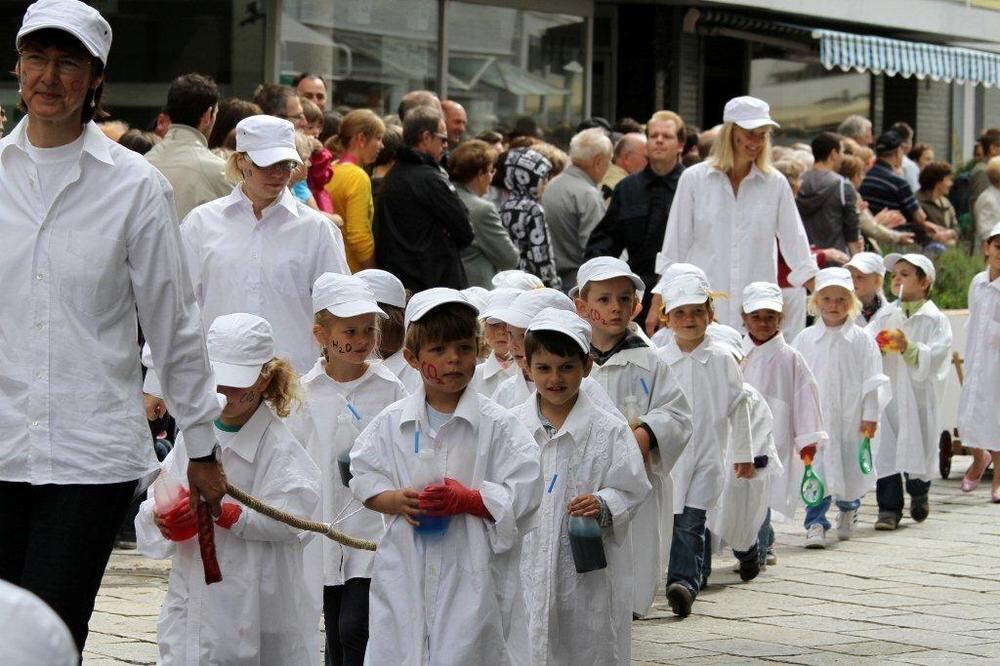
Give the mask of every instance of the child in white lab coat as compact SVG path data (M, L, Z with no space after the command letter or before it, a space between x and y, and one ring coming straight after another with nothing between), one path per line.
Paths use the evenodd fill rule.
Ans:
M400 380L381 363L369 361L378 349L378 329L387 316L376 304L376 296L364 281L355 276L325 273L313 285L312 298L315 315L314 335L323 355L302 379L303 398L302 407L289 422L289 426L320 468L322 476L322 500L318 517L346 533L378 542L383 532L382 517L353 498L347 484L350 472L344 473L351 446L360 431L385 407L408 395ZM363 663L368 634L368 599L374 552L345 547L329 539L314 539L307 548L306 559L310 583L317 593L322 589L322 606L326 629L326 651L334 665Z
M501 383L519 371L519 367L511 356L507 325L504 321L496 318L494 314L503 308L508 307L522 291L508 288L499 288L487 293L485 307L480 313L480 319L483 325L485 338L491 350L486 360L477 366L471 387L484 396L491 397Z
M940 393L949 368L952 334L949 320L928 297L936 275L933 263L922 254L894 254L885 256L885 267L892 272L892 291L897 300L879 310L868 325L868 332L875 336L882 351L885 371L891 381L892 398L885 410L876 462L878 474L877 491L879 516L874 528L887 531L895 530L904 512L904 474L906 491L910 496L910 516L916 523L925 520L929 512L928 494L931 476L935 473L941 427L939 411Z
M511 663L495 579L491 572L492 563L516 544L541 499L538 448L530 434L510 413L468 388L477 362L477 311L459 291L435 287L412 296L406 310L407 331L404 352L409 365L420 370L423 385L415 394L384 409L362 432L351 453L352 493L369 508L386 514L386 529L375 556L370 597L370 635L366 663L417 666L428 664Z
M693 432L691 440L672 470L675 519L669 561L667 599L673 612L680 617L687 616L698 593L704 585L711 570L711 547L706 542L706 514L719 503L726 477L725 460L731 462L737 478L746 479L753 477L753 458L749 417L741 374L734 358L725 347L714 343L706 334L713 314L710 286L697 274L683 274L663 286L663 301L667 324L674 334L673 340L659 350L660 358L669 365L692 405Z
M774 533L770 523L772 509L783 519L792 519L799 504L799 487L804 468L801 456L814 457L818 444L828 439L824 430L817 382L807 363L800 353L786 342L780 329L784 311L783 291L776 283L754 282L745 287L742 297L742 319L747 332L743 340L744 359L742 365L744 381L757 389L766 401L772 414L774 442L783 473L772 478L769 490L769 507L758 538L758 551L762 563L772 565L778 562L773 552Z
M629 530L631 516L651 490L633 434L621 418L602 409L580 391L580 384L593 365L590 355L591 326L571 312L547 308L534 318L527 327L524 352L536 388L530 399L511 412L532 433L541 450L542 477L547 488L537 515L538 527L524 536L520 564L531 664L629 664L632 611L632 560ZM582 560L575 565L570 541L588 528L600 541L607 565L580 574Z
M888 379L882 372L882 360L873 339L855 322L862 305L854 294L852 276L846 268L822 269L815 277L815 288L807 306L817 321L797 337L793 345L804 357L818 382L821 408L828 440L812 459L816 471L825 483L826 495L818 506L807 507L804 524L806 531L805 548L825 549L827 532L832 526L826 516L834 497L839 510L838 539L845 540L852 535L857 523L857 512L864 494L874 486L876 472L862 470L859 457L864 437L874 438L882 410L887 400ZM809 461L808 451L802 450L803 460ZM873 439L872 450L878 448Z
M209 587L205 583L194 518L185 489L169 510L156 506L156 487L168 480L162 476L140 508L136 523L139 552L149 557L172 559L168 589L158 621L159 664L314 664L319 658L315 618L302 601L308 594L303 568L303 545L298 531L232 501L226 501L216 522L215 540L222 581ZM220 390L229 400L214 428L222 450L216 454L225 467L228 481L270 505L295 515L311 515L319 500L320 472L283 422L297 393L298 379L286 360L275 358L270 324L255 315L239 313L217 317L208 331L208 352ZM182 433L161 467L178 483L185 481L188 457Z
M380 323L378 356L388 370L400 379L408 393L413 393L421 384L419 373L406 363L402 350L405 332L404 321L404 311L409 294L399 279L389 272L379 269L366 269L353 274L364 282L374 292L378 306L385 314L387 318Z

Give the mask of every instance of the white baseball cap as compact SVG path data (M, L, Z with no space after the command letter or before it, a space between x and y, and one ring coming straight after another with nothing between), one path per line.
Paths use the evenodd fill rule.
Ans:
M717 322L713 322L708 325L706 333L712 342L725 349L741 361L744 358L743 337L741 333L734 328Z
M547 308L553 308L575 313L575 307L573 301L567 296L558 290L550 288L542 288L523 292L514 299L509 305L497 309L491 313L491 317L514 327L526 329L532 320L538 313Z
M695 274L688 273L677 276L665 285L662 293L664 304L664 312L669 312L681 306L706 303L710 297L710 287L707 281Z
M588 282L607 280L620 277L626 277L630 279L638 293L638 297L641 299L645 286L641 278L632 272L627 263L616 257L603 256L590 259L580 266L577 273L577 285L569 291L569 297L577 297Z
M993 226L987 236L987 240L989 240L996 236L1000 235L1000 222L999 222Z
M458 290L442 287L437 287L422 291L412 296L406 307L404 318L404 324L407 328L411 323L419 320L436 307L450 303L456 303L466 306L478 315L478 309L469 301L467 297Z
M677 276L687 274L693 274L698 276L708 282L707 276L703 269L693 264L678 262L669 265L664 272L657 284L650 291L655 294L662 294L663 288L667 283Z
M886 271L886 267L882 256L873 252L861 252L852 256L847 264L845 264L845 268L852 267L865 275L877 274L883 277Z
M815 274L815 292L818 292L827 287L842 287L853 293L854 289L853 279L850 273L846 268L839 267L823 268Z
M571 337L586 355L590 353L592 330L591 324L573 312L555 308L545 308L532 318L527 327L527 331L551 331L560 333Z
M57 29L73 35L96 58L106 65L112 41L112 30L110 25L97 10L78 0L38 0L27 8L20 28L16 37L16 46L20 49L23 37L33 32L44 29Z
M747 285L743 291L743 305L741 310L745 313L750 313L762 309L766 309L778 312L783 312L783 296L780 288L777 284L768 282L754 282Z
M724 109L723 122L735 124L746 130L751 130L768 125L777 128L781 126L771 118L769 104L763 100L750 96L739 96L728 101Z
M513 288L523 291L542 288L544 284L541 279L536 276L517 269L512 269L499 272L492 278L492 283L495 288Z
M244 313L235 313L217 317L210 326L207 336L207 346L209 358L214 371L217 385L238 388L246 388L256 383L265 364L274 358L274 343L271 325L264 319L255 315Z
M485 307L480 310L480 318L490 323L497 321L494 313L509 306L524 291L511 288L497 288L487 293Z
M366 269L353 274L355 277L364 281L374 294L376 302L400 308L406 308L406 293L403 283L393 274L380 269Z
M486 306L489 291L479 286L473 286L462 290L461 291L467 298L480 312L480 318L483 310Z
M904 261L922 270L930 280L932 285L936 278L936 272L933 262L927 257L921 254L911 253L904 254L892 253L883 258L886 269L892 271L899 261Z
M387 314L378 307L374 293L363 280L353 276L327 272L318 277L313 285L312 294L313 312L317 313L324 310L336 317L348 318L364 314L375 314L383 318L387 318Z
M267 115L254 115L243 119L236 126L236 152L246 152L255 165L265 167L281 162L291 161L297 163L302 163L295 146L295 130L293 124L287 120Z

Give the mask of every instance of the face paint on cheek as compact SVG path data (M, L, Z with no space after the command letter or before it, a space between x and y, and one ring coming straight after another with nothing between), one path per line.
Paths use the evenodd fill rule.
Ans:
M426 361L421 363L421 374L429 382L437 384L443 384L444 382L440 377L436 366Z
M606 325L607 321L601 314L597 309L592 308L590 312L590 317L593 322Z

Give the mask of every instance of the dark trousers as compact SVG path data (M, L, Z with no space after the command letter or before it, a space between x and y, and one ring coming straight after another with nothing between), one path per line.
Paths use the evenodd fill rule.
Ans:
M898 519L902 517L904 506L904 475L899 474L888 476L877 479L876 495L879 512L894 513ZM912 497L920 497L928 494L931 482L913 479L907 475L905 481L905 491Z
M706 514L704 510L684 506L683 512L674 515L673 534L669 558L667 584L682 583L691 593L692 597L696 597L711 572L711 550L710 535L705 526Z
M323 609L326 634L326 647L327 663L336 666L362 666L369 634L368 625L370 578L352 578L340 586L325 586L323 596Z
M88 631L88 624L115 538L132 498L137 481L109 484L35 485L0 481L0 578L33 592L49 605L68 626L78 649L82 654Z

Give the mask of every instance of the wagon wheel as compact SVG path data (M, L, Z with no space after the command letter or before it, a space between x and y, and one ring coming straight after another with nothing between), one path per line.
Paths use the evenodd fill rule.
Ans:
M952 445L952 437L949 431L945 430L940 434L939 445L939 470L942 479L948 479L951 471L953 450Z

